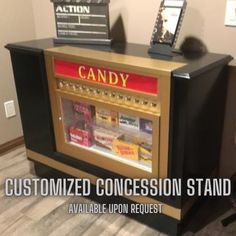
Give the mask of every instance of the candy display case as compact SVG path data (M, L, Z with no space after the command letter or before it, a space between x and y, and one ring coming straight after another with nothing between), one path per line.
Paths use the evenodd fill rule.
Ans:
M86 49L74 49L70 47L63 47L54 49L62 51L60 55L57 51L55 54L50 50L46 51L46 56L49 86L57 149L61 152L102 168L106 168L124 176L137 178L140 177L157 177L161 174L165 177L168 173L160 173L159 169L165 170L164 163L160 162L160 156L164 156L167 151L168 139L164 139L168 130L167 126L165 130L160 128L160 117L162 116L163 125L168 122L168 109L164 109L169 98L170 86L165 92L161 93L161 88L169 85L168 79L161 79L168 76L168 72L164 73L160 71L148 68L146 73L138 66L132 70L126 68L127 65L120 65L117 69L114 61L109 59L106 65L95 58L93 63L85 63L94 52L100 58L110 57L110 53L104 52L98 52ZM67 51L74 50L71 59L68 59ZM160 136L163 136L163 142L160 143ZM74 55L79 55L75 60Z
M180 55L173 57L166 57L148 54L148 46L133 44L114 44L111 48L90 46L76 47L65 46L55 47L52 38L11 44L6 46L10 51L24 134L27 156L34 164L36 172L40 176L47 172L55 176L63 174L79 178L90 179L91 183L95 185L97 178L144 179L181 178L184 182L187 178L216 176L219 165L227 83L227 65L231 58L227 55L208 53L201 57L190 60ZM131 214L130 216L161 231L174 235L181 232L196 199L183 196L125 196L105 198L94 197L98 201L155 204L163 204L162 214Z

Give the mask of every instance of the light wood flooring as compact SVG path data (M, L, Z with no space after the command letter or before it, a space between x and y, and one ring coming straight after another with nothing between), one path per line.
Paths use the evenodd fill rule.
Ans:
M98 236L96 235L109 236L115 235L118 236L163 236L165 235L133 220L123 215L115 214L68 214L68 207L69 203L91 203L92 201L86 198L78 197L43 197L37 196L27 197L6 197L4 193L4 184L5 178L33 178L32 163L26 159L25 147L20 147L8 153L0 156L0 235L3 236L54 236ZM188 232L183 235L187 236L194 235L198 236L205 235L219 236L236 235L236 222L225 228L222 227L220 220L233 213L233 209L228 211L206 226L196 234ZM194 220L198 221L199 217Z

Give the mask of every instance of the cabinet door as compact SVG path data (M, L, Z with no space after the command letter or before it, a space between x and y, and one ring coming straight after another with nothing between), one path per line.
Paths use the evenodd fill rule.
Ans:
M111 64L111 67L106 67L95 64L67 58L47 57L48 80L49 84L55 136L57 151L64 153L75 158L126 177L139 178L153 178L164 177L167 173L168 156L164 154L168 152L168 115L164 113L169 110L169 103L165 109L164 106L169 100L169 92L170 87L168 83L162 83L161 87L166 88L168 91L163 93L163 115L161 111L161 102L159 94L159 79L158 72L154 75L143 72L132 71L121 67L117 68ZM160 163L161 146L161 142L163 147L163 155L164 161ZM165 78L162 73L159 74L168 82L170 78ZM160 169L163 174L160 176Z
M144 113L100 102L90 99L59 92L57 96L59 106L56 108L59 115L58 124L58 135L56 135L57 146L59 151L89 163L114 172L124 176L135 177L147 177L153 175L157 176L158 172L159 142L159 117L152 115L148 115Z

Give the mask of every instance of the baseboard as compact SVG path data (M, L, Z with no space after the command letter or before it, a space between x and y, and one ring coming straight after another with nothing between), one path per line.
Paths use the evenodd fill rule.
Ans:
M0 146L0 155L9 151L16 147L24 144L24 137L22 136L20 137L19 137L15 139L5 143L1 145Z

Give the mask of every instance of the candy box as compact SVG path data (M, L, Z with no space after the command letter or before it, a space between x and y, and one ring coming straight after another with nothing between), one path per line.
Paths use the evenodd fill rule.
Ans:
M143 159L147 161L151 161L152 159L152 145L147 143L142 143L141 145L140 143L139 152L140 159Z
M123 134L120 132L112 130L106 129L102 127L95 126L94 129L94 137L96 145L107 149L112 150L112 142L117 139L122 137Z
M152 121L146 119L142 119L141 117L140 122L140 130L143 132L150 134L152 134Z
M118 113L115 111L111 111L107 109L101 108L96 108L96 121L97 123L101 122L105 122L110 123L114 125L117 125L118 123Z
M74 120L75 118L74 124L73 126L77 127L82 130L88 131L91 133L92 133L93 127L93 123L94 113L95 115L94 107L84 103L75 102L73 103L74 115Z
M70 141L84 146L89 147L92 145L93 136L91 132L89 131L83 130L76 127L70 127L69 129L69 133Z
M116 154L123 157L133 160L139 160L139 145L132 142L132 140L128 139L127 140L124 136L123 138L114 140L112 144L112 151Z
M125 128L131 129L139 131L140 127L140 121L138 117L130 116L127 115L122 113L119 113L119 126Z

